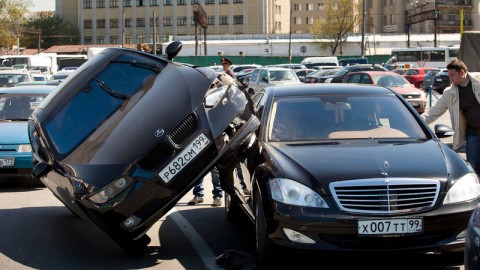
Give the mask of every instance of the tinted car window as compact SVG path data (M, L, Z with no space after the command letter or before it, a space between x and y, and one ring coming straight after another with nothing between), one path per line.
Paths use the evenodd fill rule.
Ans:
M73 100L66 106L47 123L46 127L52 139L55 143L55 149L62 155L68 153L81 142L103 122L111 116L122 104L127 96L131 95L151 80L153 80L158 72L157 64L148 58L144 58L143 63L137 60L133 65L131 61L134 60L124 56L115 60L105 69L82 86L82 91L78 91L76 95L72 97Z
M402 138L425 139L426 135L406 107L393 96L385 97L355 96L346 96L341 100L336 96L318 96L320 97L303 98L283 100L279 98L273 105L272 113L274 114L269 125L268 136L270 141L304 141L337 139L343 136L368 139L375 138ZM383 132L377 133L373 130L380 130ZM364 131L372 131L372 133Z

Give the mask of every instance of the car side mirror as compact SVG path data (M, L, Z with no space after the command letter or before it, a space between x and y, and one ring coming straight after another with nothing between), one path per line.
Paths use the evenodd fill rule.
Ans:
M182 43L179 41L172 41L167 47L165 51L167 55L167 59L169 60L173 60L174 56L175 58L181 50L182 48Z
M39 162L33 167L31 175L33 179L39 179L45 175L50 171L50 166L44 162Z
M443 138L450 137L455 134L454 133L453 129L450 126L442 124L438 124L434 126L435 132L435 133L438 138Z

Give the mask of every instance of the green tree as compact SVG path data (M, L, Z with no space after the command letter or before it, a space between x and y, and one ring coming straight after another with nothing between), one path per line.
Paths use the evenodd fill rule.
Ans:
M25 23L24 27L27 29L36 29L41 30L41 48L48 48L54 45L65 45L80 44L80 33L78 28L73 23L63 20L63 17L56 15L52 12L40 12L33 16ZM38 36L34 34L26 34L22 37L22 43L28 48L38 48Z
M0 0L0 46L4 47L9 48L16 44L16 37L21 35L21 27L25 20L25 15L28 11L28 9L31 5L31 1L19 0Z
M326 39L331 41L318 43L321 50L329 48L333 56L339 47L340 55L343 55L343 44L346 40L349 34L352 33L356 26L360 25L361 19L361 1L343 0L324 0L323 3L325 5L326 17L317 19L314 24L310 29L311 32L315 39Z

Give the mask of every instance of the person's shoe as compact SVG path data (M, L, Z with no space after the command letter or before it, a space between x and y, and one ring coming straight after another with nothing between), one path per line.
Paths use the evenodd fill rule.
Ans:
M222 199L220 198L214 198L213 203L212 202L211 206L216 207L221 206L222 204Z
M251 195L251 192L246 188L244 188L243 191L244 195L249 196Z
M193 205L201 203L203 203L204 199L202 198L204 197L194 196L194 198L188 202L188 205Z

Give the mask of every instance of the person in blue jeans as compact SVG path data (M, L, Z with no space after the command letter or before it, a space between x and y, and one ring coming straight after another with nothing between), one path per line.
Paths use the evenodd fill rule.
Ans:
M213 195L213 202L210 206L217 207L222 205L222 203L223 191L220 184L219 172L217 168L215 166L211 171L211 176L213 187L212 193ZM196 184L193 189L193 192L194 198L188 202L189 205L193 205L201 203L203 203L204 199L203 200L204 194L204 189L203 182L204 178L201 178Z

